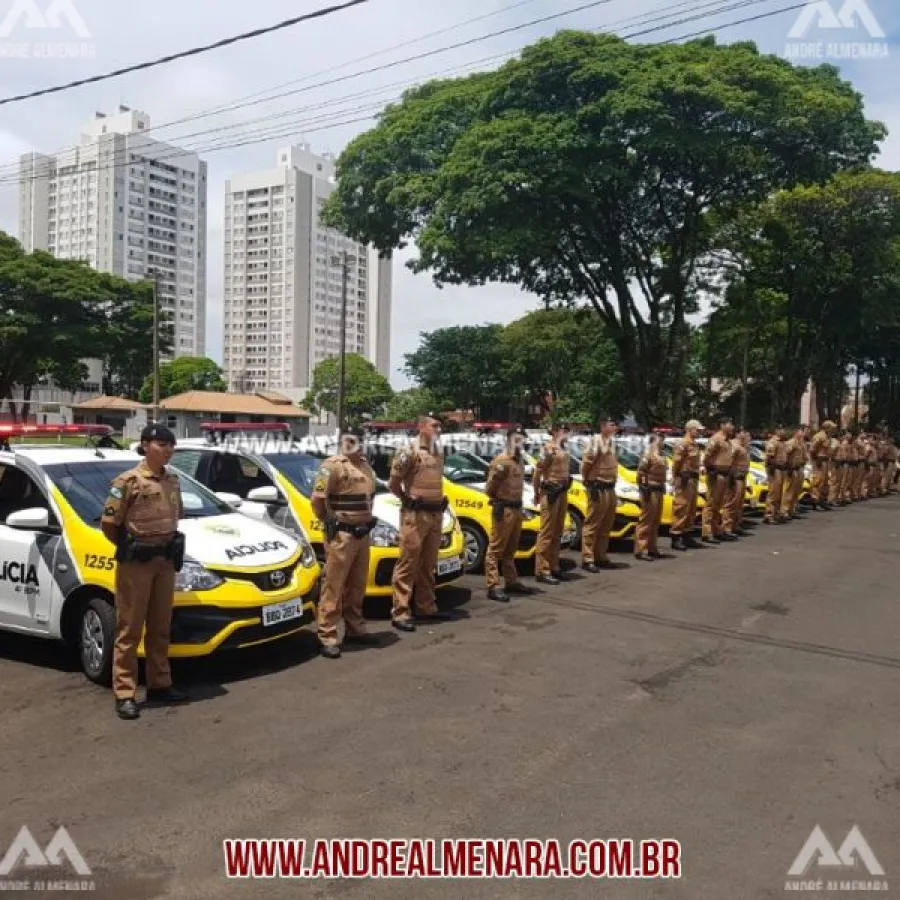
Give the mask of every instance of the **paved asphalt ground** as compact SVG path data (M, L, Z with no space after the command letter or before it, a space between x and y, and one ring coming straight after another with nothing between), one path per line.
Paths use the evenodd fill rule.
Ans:
M634 563L631 570L586 577L504 607L487 601L479 577L443 596L467 617L402 636L391 630L383 607L373 627L385 636L384 647L346 653L338 662L317 657L312 635L239 658L181 665L176 670L197 701L177 709L150 709L135 723L116 719L110 694L88 683L54 647L4 637L0 643L0 703L4 712L0 751L0 855L24 823L43 845L63 823L93 870L97 897L112 900L260 898L673 898L699 900L784 897L787 871L817 823L837 848L856 823L886 872L890 897L900 897L900 556L900 496L810 516L784 527L760 527L742 542L650 564ZM227 837L374 837L675 838L684 848L680 881L461 881L226 882L221 841ZM869 878L864 868L840 877Z

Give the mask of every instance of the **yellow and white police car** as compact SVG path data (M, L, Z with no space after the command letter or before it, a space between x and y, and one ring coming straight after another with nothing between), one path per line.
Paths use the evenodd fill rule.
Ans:
M91 446L12 444L8 440L26 433L18 426L0 426L0 511L0 630L62 640L79 649L85 675L96 683L109 685L115 629L114 607L115 550L98 527L113 478L137 465L142 458L132 451ZM221 650L242 648L279 639L298 631L312 620L319 589L320 568L310 544L301 536L242 515L190 477L172 468L180 481L185 512L178 529L186 535L186 562L177 576L171 635L170 657L202 657ZM53 426L26 432L35 436L111 432L83 426Z

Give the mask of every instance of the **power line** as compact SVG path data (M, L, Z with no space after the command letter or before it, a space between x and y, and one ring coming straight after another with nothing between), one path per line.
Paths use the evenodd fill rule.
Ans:
M787 7L738 20L723 24L723 25L716 28L729 28L734 26L764 19L784 13L797 10L806 7L808 4L807 0L802 1ZM686 40L708 33L702 31L680 36L672 40Z
M77 87L110 79L125 74L154 67L180 59L195 56L212 50L281 30L308 21L325 17L355 6L368 2L370 0L345 0L345 2L281 21L273 25L246 32L208 44L115 70L110 72L23 94L0 99L0 106L49 94L61 92Z
M307 130L304 126L315 124L309 131L321 131L329 128L370 120L375 117L371 115L348 119L343 118L349 114L369 109L377 110L383 104L379 102L353 108L336 110L331 114L338 120L328 125L328 117L319 116L294 122L287 121L271 128L258 131L250 138L238 133L232 135L233 141L223 135L205 147L202 140L196 146L174 148L171 154L161 154L155 157L156 162L182 155L186 152L206 153L256 144L282 137L288 137L300 130ZM632 32L622 37L632 38L691 21L701 20L739 8L747 8L774 0L740 0L731 3L720 0L714 0L703 5L718 7L704 13L697 13L670 21L662 25L656 24ZM251 124L247 122L194 133L198 135L206 135L215 130L231 130L239 132L248 128ZM1 185L49 178L49 174L32 174L23 179L11 178L5 181L0 180ZM797 5L760 14L744 21L765 18L802 7L804 2ZM344 97L327 102L333 103L353 99L361 99L365 96L383 92L383 88ZM124 160L98 167L97 171L112 169L124 164ZM258 122L277 117L286 113L277 113L254 120ZM738 22L726 22L716 28L731 27ZM515 55L516 51L486 59L492 59ZM317 107L300 107L294 113L310 110ZM669 43L682 38L676 38L660 42ZM694 36L709 32L705 31L696 32ZM467 65L477 65L480 60ZM606 28L619 23L610 23ZM648 18L644 16L630 18Z

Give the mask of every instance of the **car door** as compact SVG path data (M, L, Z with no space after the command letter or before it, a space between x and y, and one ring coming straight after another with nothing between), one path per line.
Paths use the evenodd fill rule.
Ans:
M45 633L49 630L54 602L59 602L61 598L56 579L56 558L62 534L55 511L44 491L29 474L14 464L0 464L0 626L19 631ZM12 527L6 521L14 513L33 508L48 510L48 527L39 529Z

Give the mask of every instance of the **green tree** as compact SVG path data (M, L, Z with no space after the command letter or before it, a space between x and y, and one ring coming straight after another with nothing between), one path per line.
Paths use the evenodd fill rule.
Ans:
M212 360L206 357L198 357L184 356L160 365L160 399L194 390L218 392L225 392L227 388L221 368ZM153 400L154 379L152 374L146 377L140 391L140 402L149 403Z
M397 422L406 422L413 421L419 416L437 410L440 404L429 389L418 387L413 387L398 392L386 403L383 415L386 420Z
M900 323L900 175L872 170L838 174L826 184L800 187L780 193L738 216L723 233L731 267L734 287L727 293L723 321L747 334L755 330L754 341L762 346L752 371L763 373L773 388L773 417L793 421L799 416L799 403L811 377L819 389L819 414L824 417L837 417L843 404L848 366L881 351L871 340L882 328L886 335Z
M405 357L405 372L420 386L429 390L440 406L458 409L472 409L478 415L489 415L499 406L507 406L510 398L510 391L504 375L504 353L501 343L504 326L493 324L481 326L455 326L420 334L421 342L418 349Z
M386 107L377 126L350 143L337 162L338 187L326 206L324 221L386 252L414 239L420 252L411 269L431 272L437 283L480 285L491 281L512 282L554 304L587 299L610 330L639 420L645 425L680 414L690 345L687 317L697 310L696 292L702 285L699 264L716 244L709 214L724 217L777 189L825 180L837 170L868 163L886 133L883 125L865 120L862 99L832 66L795 67L779 57L761 55L750 42L718 47L713 38L679 44L634 45L614 36L567 31L539 42L494 72L428 83L407 92L400 103Z
M558 415L564 418L593 421L603 414L620 417L628 411L630 404L627 387L622 376L614 343L608 338L605 325L588 309L555 308L534 311L511 323L502 332L501 345L505 377L511 390L521 399L537 400L547 415L554 406Z
M360 424L364 415L378 416L383 405L391 400L394 394L387 379L377 370L373 364L358 354L346 353L345 358L345 418L348 425ZM331 357L320 362L314 369L312 384L303 404L310 412L317 413L323 411L336 415L338 404L339 370L339 358Z

